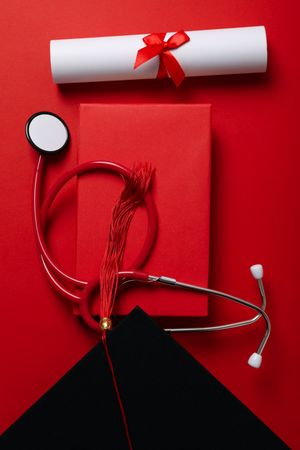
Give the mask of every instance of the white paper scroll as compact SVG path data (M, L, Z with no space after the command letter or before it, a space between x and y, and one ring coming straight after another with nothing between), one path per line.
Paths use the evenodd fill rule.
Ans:
M50 52L52 75L55 83L68 83L156 78L159 65L159 55L153 58L136 69L133 68L138 50L145 46L143 39L147 34L108 37L56 40L50 41ZM191 40L177 49L171 51L183 69L186 76L197 76L265 72L267 64L267 45L266 32L264 26L222 29L194 31L186 31ZM166 40L174 33L167 33Z

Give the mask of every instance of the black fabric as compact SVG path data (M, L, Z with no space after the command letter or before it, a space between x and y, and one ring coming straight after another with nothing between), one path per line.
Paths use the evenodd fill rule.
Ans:
M281 449L288 448L281 440L232 394L170 337L155 324L140 308L137 308L109 333L108 341L127 417L134 450L181 450L218 449ZM77 450L128 450L122 421L109 369L102 345L100 343L77 364L12 426L2 437L2 449Z

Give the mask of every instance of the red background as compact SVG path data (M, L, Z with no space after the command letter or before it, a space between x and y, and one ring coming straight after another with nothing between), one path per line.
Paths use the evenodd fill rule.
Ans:
M24 124L29 115L38 110L51 110L62 115L69 124L73 138L71 150L63 161L55 162L50 178L75 162L78 131L79 103L193 102L212 103L213 142L210 282L212 286L250 298L257 296L256 287L248 272L248 265L261 261L265 266L265 280L273 329L270 345L266 349L261 371L251 370L246 363L247 355L254 351L263 328L261 323L248 330L236 330L225 334L180 336L178 340L268 425L293 448L300 448L296 419L299 401L297 397L299 374L298 346L299 296L299 162L299 12L296 1L262 0L154 0L150 2L133 0L48 0L6 0L1 2L0 22L1 42L1 126L1 190L1 348L1 429L9 425L73 365L97 341L74 318L68 309L50 289L43 275L34 246L31 211L31 186L36 155L29 149L24 137ZM58 87L52 83L49 65L49 39L135 33L165 30L230 27L251 25L266 25L269 47L269 64L267 74L187 79L179 90L175 89L169 80L108 83ZM63 206L65 232L58 216L52 228L55 235L54 252L70 271L74 263L75 211L75 198L73 190L68 188ZM213 300L210 314L217 319L240 318L245 312Z

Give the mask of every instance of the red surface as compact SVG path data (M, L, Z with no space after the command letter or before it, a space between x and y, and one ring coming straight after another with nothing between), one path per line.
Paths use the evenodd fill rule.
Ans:
M284 2L277 0L173 0L154 0L147 2L134 0L38 1L5 0L1 4L0 24L1 40L1 142L0 162L1 166L1 327L1 424L4 429L25 410L95 343L95 338L75 320L68 308L50 289L42 273L34 246L32 226L30 189L36 155L29 149L24 137L24 124L28 116L38 110L48 109L61 114L69 124L73 138L71 150L63 163L56 164L50 174L50 178L74 163L78 138L78 103L135 103L139 102L212 103L213 136L210 285L250 298L257 298L256 287L248 272L248 265L261 261L265 266L265 280L273 328L270 344L266 349L262 369L256 372L245 365L248 354L255 350L264 326L260 324L250 329L212 335L185 335L178 338L182 344L294 449L300 447L297 418L299 410L299 275L299 161L299 8L296 0ZM52 83L49 66L49 39L146 32L160 30L193 29L258 25L266 25L269 44L268 74L189 79L177 91L169 80L157 81L124 82L58 87ZM75 260L72 243L75 233L75 212L69 205L69 199L76 200L69 189L62 206L55 209L56 217L52 229L55 234L55 256L71 270ZM212 314L216 319L241 317L243 311L212 299ZM69 225L67 233L61 230L67 219Z
M102 159L120 163L131 168L136 161L150 161L155 170L152 186L152 190L158 212L158 231L156 243L143 271L155 275L165 275L189 282L206 286L208 281L210 177L210 106L200 105L82 105L80 109L80 136L79 163L91 160ZM77 262L77 272L86 280L93 278L98 272L107 242L112 209L121 191L123 183L120 177L99 171L87 176L80 177L78 181ZM202 316L207 314L207 301L205 297L185 291L156 286L152 289L145 289L145 284L123 291L116 304L115 313L126 314L138 303L149 315L160 316ZM145 239L147 227L147 216L145 208L139 208L130 227L124 261L124 270L128 269L136 258ZM93 312L99 315L99 303L94 302Z

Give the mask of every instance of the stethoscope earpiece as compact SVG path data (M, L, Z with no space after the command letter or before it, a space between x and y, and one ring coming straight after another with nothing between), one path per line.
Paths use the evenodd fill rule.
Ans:
M248 365L254 368L260 368L262 361L262 355L255 352L250 356L250 358L248 360Z
M252 265L250 268L251 273L255 280L261 280L263 277L263 266L260 264L254 264L256 265Z
M25 127L25 134L31 146L42 154L57 153L66 147L69 141L69 131L67 126L61 118L55 114L50 112L38 112L31 116L28 120Z

